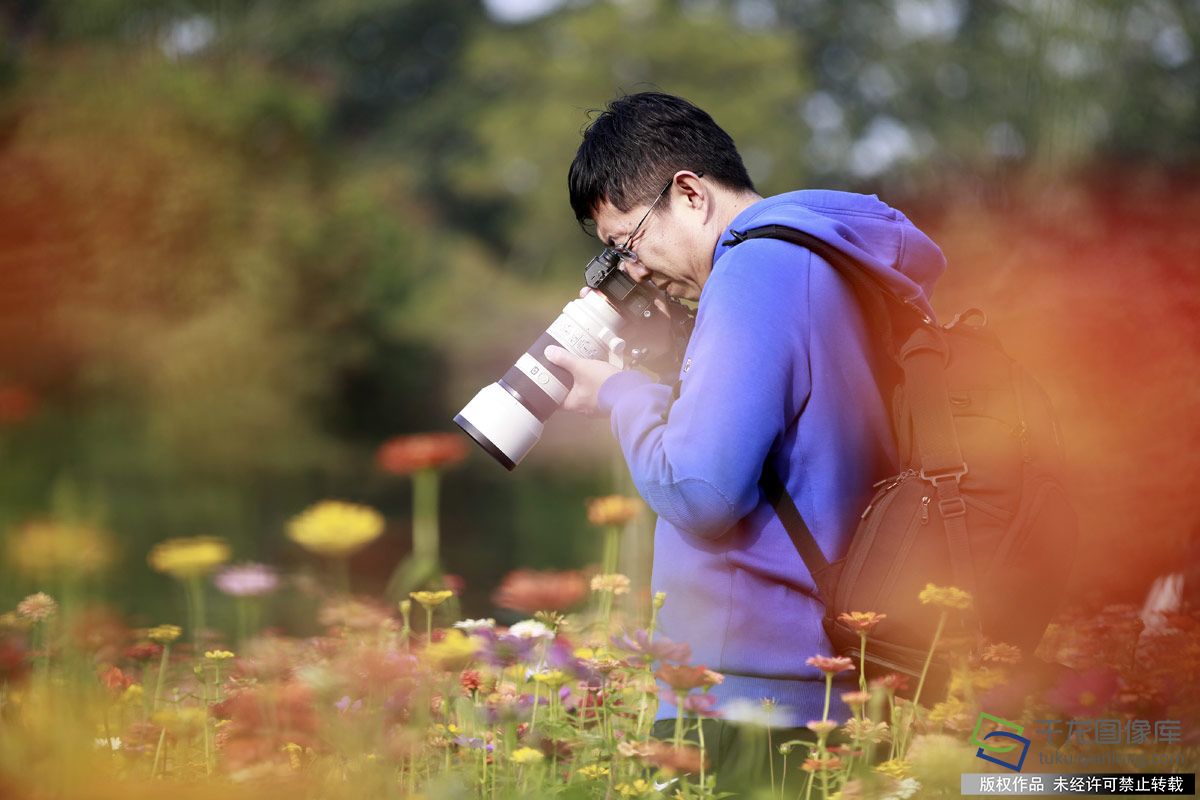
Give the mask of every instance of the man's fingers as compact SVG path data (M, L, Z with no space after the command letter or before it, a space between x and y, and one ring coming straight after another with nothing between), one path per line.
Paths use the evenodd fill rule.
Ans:
M564 348L556 345L550 345L545 348L544 353L547 359L553 364L564 368L570 370L576 357Z

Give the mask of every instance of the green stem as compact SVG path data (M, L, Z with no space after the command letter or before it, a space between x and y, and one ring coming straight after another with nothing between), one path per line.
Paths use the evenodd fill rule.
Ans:
M822 718L823 722L828 720L828 715L830 704L832 684L833 677L832 673L825 673L825 689L824 704Z
M682 743L684 704L685 694L677 691L676 694L676 705L677 709L676 722L674 733L674 745L676 749L680 748Z
M156 711L158 707L164 685L168 662L170 649L170 643L164 643L160 661L158 673L151 708L151 712Z
M190 604L193 648L193 657L198 658L203 656L201 645L202 632L206 625L206 613L203 581L199 575L188 576L185 584L186 592L191 600Z
M433 469L423 469L413 473L413 554L417 561L433 565L439 564L439 526L438 515L439 473Z
M865 656L867 635L865 631L860 631L860 670L859 683L860 691L866 691L867 687L867 683L865 673Z
M615 525L607 525L605 529L603 545L602 566L603 574L612 574L617 572L619 560L619 548L620 528Z
M913 724L915 720L919 701L934 654L948 617L948 611L942 611L937 624L931 645L923 665L917 688L912 701L912 710L908 720L906 720L904 740L906 745ZM900 754L903 755L903 747Z

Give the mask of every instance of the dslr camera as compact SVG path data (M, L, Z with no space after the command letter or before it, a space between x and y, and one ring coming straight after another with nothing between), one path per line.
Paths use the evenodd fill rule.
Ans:
M499 380L484 387L454 418L454 422L498 462L512 471L540 439L546 421L561 405L574 383L570 373L546 360L543 350L554 343L582 358L606 360L621 369L643 365L663 375L678 367L694 322L694 312L672 297L667 299L671 331L671 352L652 354L645 348L630 345L621 334L636 322L650 319L655 313L655 293L620 270L621 256L608 246L585 267L585 285L592 290L567 304L559 316Z

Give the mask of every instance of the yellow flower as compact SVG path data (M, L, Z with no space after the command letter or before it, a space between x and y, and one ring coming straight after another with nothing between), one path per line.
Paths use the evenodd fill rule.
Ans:
M639 500L619 495L611 495L597 498L590 498L587 502L587 514L589 522L597 526L618 525L623 525L635 518L643 506Z
M620 574L614 573L593 576L591 580L590 587L592 591L604 591L611 592L615 595L619 595L628 593L630 586L630 580L627 576Z
M586 778L594 779L606 776L610 773L610 769L604 766L594 764L586 766L580 768L576 773Z
M448 631L442 640L428 645L424 650L425 657L445 671L451 671L463 669L474 657L480 646L479 640L475 637L469 637L458 630L454 629Z
M140 703L144 695L144 687L140 684L131 684L122 692L121 701L133 704Z
M337 501L324 501L313 506L291 520L287 533L288 537L301 546L318 555L329 557L347 557L379 537L384 527L384 518L376 511L366 506Z
M440 590L438 591L418 591L410 592L410 597L427 609L435 608L453 596L453 591L449 590Z
M556 689L568 681L568 676L559 669L535 673L533 676L534 681L550 686L552 689Z
M874 767L875 772L898 779L906 778L910 771L910 768L907 762L901 759L892 759L883 762Z
M617 792L623 797L640 797L655 791L653 786L645 780L640 778L631 783L625 783L619 784L616 788Z
M231 553L229 546L224 540L216 537L201 536L166 540L154 546L148 556L148 561L151 567L178 579L186 579L202 576L212 571L221 564L229 560Z
M179 626L168 624L164 624L149 629L146 634L148 639L161 644L168 644L178 639L182 634L182 630Z
M61 574L79 576L102 571L111 564L114 554L111 536L106 532L88 525L61 523L50 521L35 521L24 525L12 534L8 541L8 557L20 571L32 577L42 579Z
M1014 645L1002 642L988 643L984 648L981 655L983 661L1002 664L1014 664L1019 663L1022 659L1022 652L1020 648Z
M517 764L527 764L536 763L542 761L544 757L541 751L530 747L522 747L511 753L511 760Z
M956 587L940 587L929 582L919 595L919 599L922 604L935 606L949 610L966 610L970 608L972 603L972 598L969 593Z
M220 661L234 658L235 654L232 652L224 650L205 651L205 658L212 661Z
M182 707L180 708L168 708L157 711L152 715L152 721L157 724L176 734L184 734L202 730L207 719L207 714L204 709L193 707Z

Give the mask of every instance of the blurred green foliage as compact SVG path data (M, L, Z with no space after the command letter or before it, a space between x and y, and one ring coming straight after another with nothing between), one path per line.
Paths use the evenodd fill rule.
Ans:
M966 192L985 196L1012 184L996 176L1029 173L1049 187L1090 165L1118 161L1149 170L1195 164L1200 143L1200 9L1182 0L970 2L966 0L644 0L570 1L524 23L501 23L474 0L90 0L15 0L0 9L0 384L32 390L36 413L0 429L0 528L46 513L94 518L118 532L126 559L112 582L120 601L133 608L166 590L142 562L149 544L171 535L227 535L241 557L296 559L280 542L285 519L324 496L352 498L383 509L394 528L356 562L363 589L379 588L407 547L408 484L374 472L373 449L390 434L449 428L449 419L478 386L499 374L574 293L593 244L577 228L565 198L565 172L588 113L618 93L654 87L690 97L733 133L764 195L810 183L884 193L892 204L926 209L930 223ZM479 455L445 481L447 568L466 575L476 607L503 570L521 564L548 566L594 561L598 546L583 517L582 498L620 488L608 474L612 448L601 423L557 418L530 462L511 477ZM27 587L6 580L5 603Z

